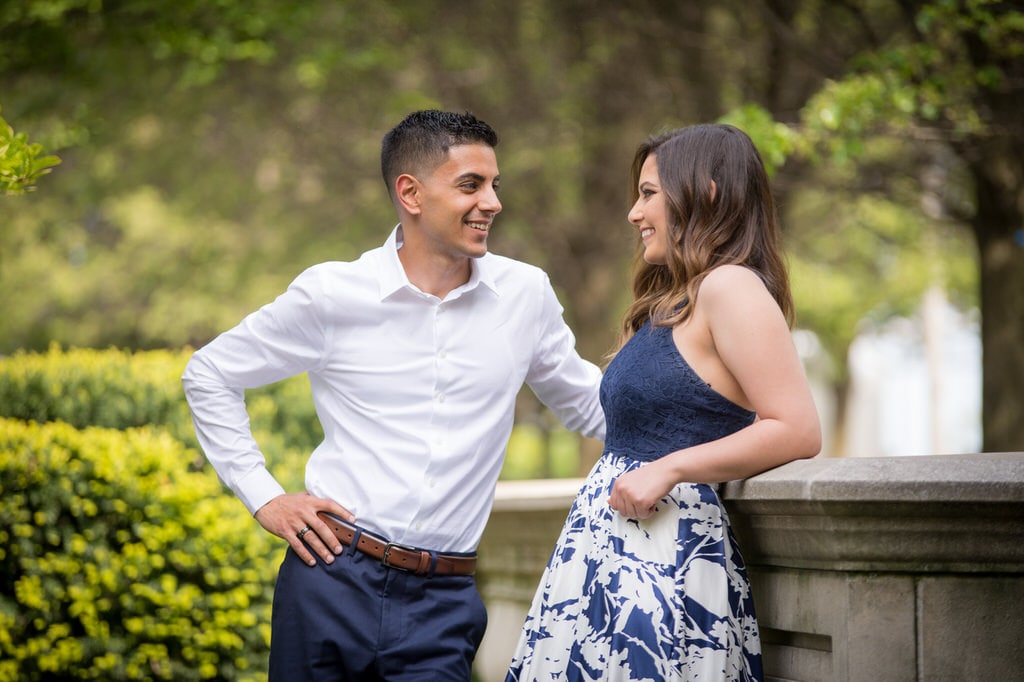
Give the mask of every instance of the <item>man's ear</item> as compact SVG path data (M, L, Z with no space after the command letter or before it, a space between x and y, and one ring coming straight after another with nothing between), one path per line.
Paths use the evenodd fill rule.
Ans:
M408 174L401 174L395 181L395 193L397 200L402 208L409 213L415 215L419 214L420 210L422 187L419 181L414 177Z

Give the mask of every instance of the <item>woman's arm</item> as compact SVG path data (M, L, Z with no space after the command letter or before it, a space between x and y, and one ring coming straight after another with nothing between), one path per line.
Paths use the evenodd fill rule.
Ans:
M758 415L754 423L726 437L672 453L620 477L615 483L609 502L612 508L632 518L645 518L651 515L657 502L680 482L713 483L749 477L793 460L815 456L821 448L820 423L808 383L782 312L755 272L741 266L722 266L711 272L702 283L694 314L694 323L707 325L715 355L737 384L745 401Z

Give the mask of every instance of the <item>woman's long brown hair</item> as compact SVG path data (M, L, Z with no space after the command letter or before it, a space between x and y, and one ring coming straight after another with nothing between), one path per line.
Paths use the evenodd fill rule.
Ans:
M675 326L690 318L703 279L716 267L727 264L739 264L757 272L780 307L789 325L793 325L793 304L788 277L781 253L781 237L768 178L761 158L747 134L730 125L704 123L652 137L638 147L631 169L632 203L637 201L640 171L647 157L655 155L661 190L665 195L669 247L665 265L651 265L642 260L642 245L634 268L633 285L634 299L625 314L620 333L619 348L648 320L658 326Z

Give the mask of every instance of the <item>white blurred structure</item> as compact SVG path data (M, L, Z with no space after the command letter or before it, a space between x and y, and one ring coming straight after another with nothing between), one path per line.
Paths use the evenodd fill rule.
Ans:
M851 384L847 415L845 453L849 456L889 456L970 453L981 451L981 347L979 325L975 315L965 315L950 305L937 289L926 296L918 316L893 320L878 329L860 335L851 346L848 359Z

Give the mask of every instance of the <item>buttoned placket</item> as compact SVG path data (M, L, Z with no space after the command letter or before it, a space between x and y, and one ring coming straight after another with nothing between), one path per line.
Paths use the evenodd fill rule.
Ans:
M445 330L446 306L443 301L438 301L434 306L432 335L433 339L434 371L433 402L430 437L428 441L428 455L429 459L424 475L424 496L433 497L438 480L432 472L434 464L442 455L446 440L446 433L448 426L448 418L446 406L446 388L451 379L447 358L447 352L445 347L448 342L448 335ZM418 531L422 529L425 519L417 517L411 526Z
M435 373L437 385L440 391L446 378L447 366L446 360L447 356L446 346L447 340L439 328L440 320L444 312L444 304L440 303L435 312L435 328L434 332L435 344ZM432 438L431 449L432 459L438 455L445 442L444 436L436 431ZM433 490L437 484L437 478L429 472L425 479L425 484L428 490ZM440 403L444 402L444 393L442 392L437 396Z

